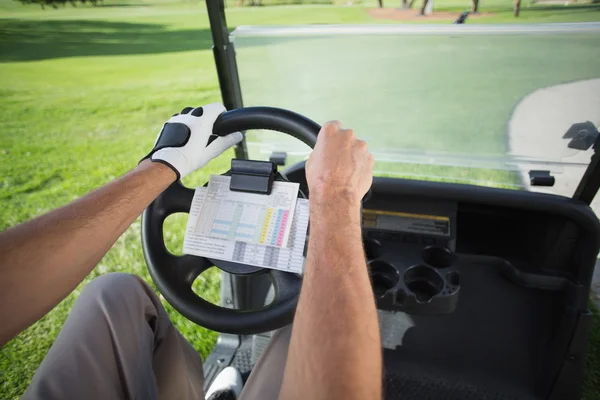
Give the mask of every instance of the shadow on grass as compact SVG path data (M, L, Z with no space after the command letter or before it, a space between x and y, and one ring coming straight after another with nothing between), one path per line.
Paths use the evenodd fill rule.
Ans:
M142 3L113 3L109 4L99 3L93 7L100 8L117 8L136 7L149 7L150 5Z
M202 29L172 30L166 25L84 20L62 20L36 21L0 19L0 62L32 61L68 57L158 54L211 49L212 45L212 38L210 30L206 28ZM288 37L290 38L278 38L277 42L287 41L310 40L315 38ZM269 38L262 41L256 40L244 46L259 46L268 44Z
M34 21L3 19L0 23L0 62L41 60L65 57L149 54L208 49L212 46L211 32L207 29L187 30L169 30L165 25L79 20Z

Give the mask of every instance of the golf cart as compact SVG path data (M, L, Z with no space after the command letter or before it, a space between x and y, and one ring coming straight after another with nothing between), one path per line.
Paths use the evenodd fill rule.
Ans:
M600 108L593 108L590 125L584 120L569 121L573 127L556 138L550 134L540 137L527 118L521 123L521 102L530 116L529 96L516 97L486 69L484 59L498 63L498 49L513 44L526 56L522 34L534 43L575 34L579 43L600 33L598 24L582 26L504 27L441 26L413 27L307 27L239 28L231 35L226 26L223 0L206 1L214 43L214 53L223 101L228 110L215 122L215 136L245 130L247 139L235 148L236 158L245 160L268 159L283 167L277 178L300 183L300 196L309 196L303 160L315 143L320 126L310 119L361 117L348 124L368 136L398 128L382 142L376 137L366 137L375 156L377 175L363 203L363 241L380 319L385 369L384 390L388 399L579 399L592 314L587 308L591 282L600 242L600 222L589 206L600 186L600 154L596 154ZM205 362L205 383L208 387L219 371L230 365L249 373L275 330L292 322L303 278L297 274L188 255L174 256L164 246L163 223L170 214L189 211L195 191L176 182L157 198L143 214L142 235L145 258L152 277L165 299L181 314L201 326L220 332L216 347ZM431 53L432 46L449 57L443 67L457 73L469 65L492 80L481 91L512 99L509 125L496 127L462 102L462 94L476 99L486 110L486 103L457 79L449 88L414 77L429 97L427 105L407 105L361 98L369 87L384 88L377 93L395 98L395 83L374 75L372 58L398 53L407 58L406 34ZM222 270L220 307L206 301L192 292L192 282L212 265ZM444 111L433 101L453 95L456 101L443 104L454 111L457 126L435 120ZM461 51L483 51L481 42L505 41L474 65ZM537 191L561 187L561 179L572 181L574 175L579 181L571 198ZM486 140L484 131L509 128L509 139ZM419 100L404 84L397 102ZM579 102L596 104L598 91L590 90L583 99L577 90ZM257 107L242 107L242 86L251 101ZM465 125L459 112L464 106L474 127ZM407 107L416 122L406 131L411 118L401 118ZM397 59L380 61L398 68ZM356 61L357 47L367 55ZM554 148L560 156L543 157ZM384 40L386 52L373 44ZM545 108L543 117L552 119L552 112ZM482 133L459 136L470 129ZM573 73L587 76L577 65ZM355 70L340 79L347 67ZM519 90L531 91L520 81ZM532 153L546 146L541 156ZM441 151L449 146L461 151ZM283 108L259 107L260 103ZM354 89L350 96L340 91ZM444 130L430 132L436 125ZM376 127L361 129L360 124Z

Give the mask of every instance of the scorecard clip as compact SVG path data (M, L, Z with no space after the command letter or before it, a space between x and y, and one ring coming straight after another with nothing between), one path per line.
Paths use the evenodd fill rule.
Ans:
M277 173L277 165L272 162L236 159L231 159L231 171L230 190L234 191L270 195L272 189L273 183Z

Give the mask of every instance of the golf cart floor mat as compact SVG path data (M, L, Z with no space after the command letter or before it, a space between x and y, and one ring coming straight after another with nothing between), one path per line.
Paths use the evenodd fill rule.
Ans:
M510 400L523 398L501 393L487 391L466 383L446 381L442 379L426 375L418 376L395 373L386 375L384 390L386 399L409 399L432 400L444 399L445 400L479 400L483 399L496 400Z
M395 313L393 324L387 323L382 326L382 337L396 336L398 345L394 350L388 349L384 350L385 370L385 392L388 399L536 399L536 391L539 387L546 357L557 329L561 292L520 287L501 275L500 270L505 261L497 258L478 258L476 262L461 261L461 290L457 309L452 314L437 316L420 316Z
M545 399L549 388L543 386L548 374L552 377L552 371L544 370L549 363L554 337L559 328L564 305L564 293L559 290L546 290L527 288L517 285L503 275L507 263L504 259L489 257L461 257L459 261L461 289L458 306L452 314L432 316L410 315L401 312L380 314L381 332L385 342L396 344L384 350L385 386L385 399L459 399L463 400L476 399L506 400L511 399ZM230 362L246 377L266 345L271 334L244 336ZM218 366L224 368L229 362Z

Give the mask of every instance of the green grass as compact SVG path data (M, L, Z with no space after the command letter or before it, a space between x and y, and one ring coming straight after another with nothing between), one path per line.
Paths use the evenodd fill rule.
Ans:
M589 345L587 353L586 366L586 379L582 398L587 400L600 399L600 318L600 310L593 304L589 305L594 316L592 320L592 324L590 332L590 336Z
M399 165L398 161L407 154L394 154L393 149L415 153L451 153L463 156L452 161L460 163L477 157L486 162L498 157L503 168L505 163L508 124L518 103L535 90L563 83L600 77L600 41L597 34L545 34L530 35L499 35L495 34L434 36L420 35L285 36L235 37L245 105L272 105L294 110L321 122L335 118L354 128L368 143L377 160L392 160L377 166L379 170L426 175L431 177L464 178L509 186L518 184L517 174L509 171L492 172L488 169L465 168L461 169L427 165ZM278 135L261 133L251 138L271 143L286 143L276 150L307 150L306 146ZM547 110L539 109L539 114L531 117L543 119Z
M71 7L42 11L36 6L23 6L9 0L0 0L0 198L3 208L0 218L0 229L5 229L67 203L131 169L152 145L161 123L174 112L188 105L198 105L221 99L212 57L210 34L204 4L192 2L106 1L103 7ZM78 289L43 319L11 341L0 352L0 399L18 398L51 345L78 293ZM371 18L362 7L317 6L248 7L228 9L228 23L232 28L238 25L322 23L392 23ZM536 6L524 9L519 20L512 18L509 1L494 0L482 3L482 11L495 11L494 15L476 22L542 22L600 20L600 7L588 5L564 7ZM115 271L135 273L151 283L141 252L139 219L119 240L84 284L100 274ZM204 357L209 353L217 335L188 322L167 305L169 313L177 327ZM196 281L195 290L212 301L218 301L219 275L211 270ZM181 248L185 216L177 215L167 221L168 248L175 252ZM211 172L218 173L227 169L229 154L220 158L184 182L190 187L204 182ZM468 7L469 1L438 0L435 8L459 11Z

